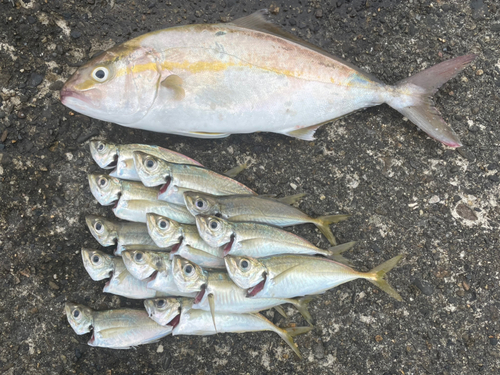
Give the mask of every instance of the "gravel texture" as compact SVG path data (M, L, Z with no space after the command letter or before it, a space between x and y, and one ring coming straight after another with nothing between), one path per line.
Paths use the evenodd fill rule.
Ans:
M457 374L500 373L499 215L500 211L500 132L498 125L500 98L500 5L495 0L451 1L408 0L293 1L221 0L208 1L40 0L0 0L0 265L0 374L233 374ZM71 300L99 309L130 306L141 307L140 303L101 293L104 282L93 282L84 270L79 250L82 246L99 248L85 226L84 217L88 213L112 216L111 209L100 207L90 193L85 174L99 170L90 157L88 142L93 136L117 143L144 143L161 145L191 156L218 172L248 160L253 165L237 178L260 193L285 195L303 192L308 194L299 207L311 215L338 212L353 214L349 220L333 227L339 242L356 240L359 244L346 255L364 272L399 253L406 256L388 278L405 300L399 303L361 279L327 292L312 303L311 312L316 321L314 331L296 339L305 359L299 361L275 333L224 334L208 337L168 337L157 343L126 352L87 347L89 335L77 336L70 327L63 312L64 301ZM288 31L354 63L390 84L449 58L469 53L479 54L477 60L459 76L443 86L435 97L438 107L466 145L461 150L448 149L429 138L395 111L384 105L349 115L318 130L316 142L306 142L272 134L235 135L223 140L198 140L124 128L73 113L60 103L58 90L74 70L97 52L147 32L181 24L229 21L265 7L271 9L273 21ZM311 224L293 228L294 232L325 248L329 244ZM272 312L266 313L277 325L306 324L297 312L289 306L289 321Z

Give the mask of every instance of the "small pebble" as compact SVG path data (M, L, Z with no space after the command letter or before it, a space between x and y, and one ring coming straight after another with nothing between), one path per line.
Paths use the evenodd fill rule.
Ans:
M376 343L377 342L381 342L383 339L381 335L379 335L375 336Z
M81 37L82 33L80 31L76 30L72 30L70 34L70 35L73 39L77 39Z
M440 200L440 198L436 195L432 196L429 200L429 204L435 204L439 202Z
M157 349L157 353L163 353L164 349L163 345L160 344Z
M480 69L476 71L476 75L479 76L483 75L484 73L485 72L481 69Z
M494 337L490 337L492 338L489 338L489 341L490 345L497 345L498 341L499 340Z
M428 283L419 279L415 279L413 282L413 286L414 285L425 295L429 296L433 294L434 290L432 286Z
M18 118L21 119L25 119L26 117L25 113L21 112L18 112L17 115Z
M56 290L60 289L59 288L59 286L55 283L53 281L49 281L49 283L48 283L50 288Z

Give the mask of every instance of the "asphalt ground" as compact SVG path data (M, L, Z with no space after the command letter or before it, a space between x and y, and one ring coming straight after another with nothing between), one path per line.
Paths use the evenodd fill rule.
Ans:
M0 323L0 374L209 374L461 374L496 373L500 372L499 209L500 133L498 126L500 99L500 6L497 1L372 1L202 1L0 0ZM405 300L397 302L364 280L347 283L324 294L310 305L316 329L296 340L305 359L299 361L275 333L223 334L206 337L167 337L160 342L128 351L93 348L86 344L91 335L77 336L68 324L62 308L68 299L100 310L115 307L140 307L142 303L101 293L104 282L92 282L82 265L80 247L100 247L85 227L85 214L100 214L112 217L111 209L100 207L90 193L85 174L99 170L89 154L88 140L98 138L117 143L142 143L162 145L195 158L213 170L222 171L245 161L253 163L237 179L262 194L288 195L303 192L308 194L298 206L312 216L338 212L352 214L350 219L332 228L339 242L359 241L346 255L364 272L400 253L406 258L387 277ZM438 108L463 141L465 147L455 151L434 141L386 105L354 113L320 129L313 143L268 133L236 135L220 140L200 140L129 129L73 113L59 102L59 89L75 69L98 51L150 31L182 24L228 21L270 7L273 21L300 37L367 70L389 84L450 58L474 52L479 57L462 74L443 86L435 96ZM292 231L325 248L329 245L313 225L295 226ZM294 309L288 306L289 320L271 312L265 314L280 327L306 323Z

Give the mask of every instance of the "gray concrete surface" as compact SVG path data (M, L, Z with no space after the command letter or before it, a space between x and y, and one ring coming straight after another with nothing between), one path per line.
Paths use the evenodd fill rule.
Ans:
M445 1L412 0L292 1L223 0L209 1L0 0L0 362L0 374L234 374L491 374L500 372L499 277L500 132L498 125L500 98L500 5L495 0ZM68 299L102 309L120 306L142 306L137 302L102 294L103 282L92 282L81 265L80 247L99 247L84 225L85 213L112 215L110 209L100 207L89 192L85 174L98 169L90 157L87 140L97 136L113 142L158 144L189 155L218 172L247 160L254 163L238 179L260 193L285 194L308 193L299 207L312 215L334 212L351 213L353 218L333 228L339 241L360 241L348 254L359 270L367 270L400 253L406 254L400 266L388 275L391 283L405 299L399 304L365 281L355 281L330 291L313 302L310 310L317 323L314 331L296 340L305 358L300 362L274 333L225 334L209 337L167 337L159 343L124 352L87 347L88 336L76 336L63 315L63 304ZM227 21L268 6L274 12L272 19L288 31L350 61L390 83L449 58L468 53L478 53L478 58L463 74L443 86L434 98L445 119L452 124L466 146L456 152L432 140L385 105L356 113L320 129L315 142L306 142L272 134L241 135L213 141L191 139L130 129L73 114L59 102L59 89L76 67L98 51L152 30L181 24ZM294 232L325 248L329 244L312 225L294 227ZM305 324L298 313L289 307L290 320L267 313L278 325Z

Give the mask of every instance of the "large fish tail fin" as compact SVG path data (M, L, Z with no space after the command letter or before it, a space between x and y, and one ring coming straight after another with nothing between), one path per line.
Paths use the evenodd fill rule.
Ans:
M433 138L451 147L460 147L462 145L457 135L451 127L444 121L439 112L435 107L431 97L437 90L441 86L446 82L454 77L469 65L477 56L473 54L458 57L440 63L403 80L399 81L395 87L398 93L385 102L397 110Z
M337 215L329 215L323 216L316 218L313 222L321 232L328 240L332 245L337 245L336 240L329 226L332 224L340 222L349 219L350 215L339 214Z
M402 255L399 255L391 259L376 267L368 273L371 278L366 279L371 282L397 300L402 302L402 298L396 290L394 290L384 278L387 272L388 272L395 267L402 257Z

